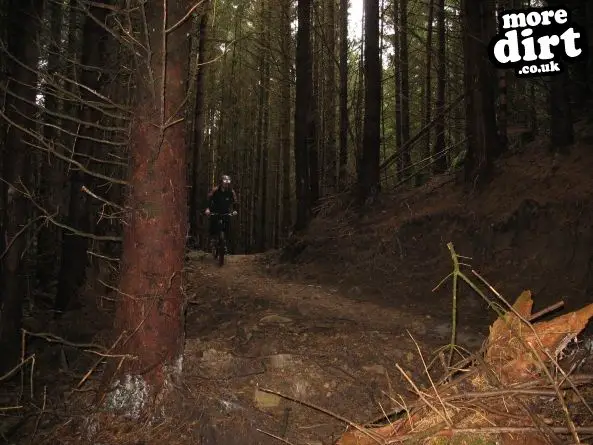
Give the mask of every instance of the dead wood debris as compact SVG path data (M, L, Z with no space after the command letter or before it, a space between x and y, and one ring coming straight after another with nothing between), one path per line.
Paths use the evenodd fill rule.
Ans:
M565 349L586 326L593 314L593 304L547 321L531 323L533 302L530 291L525 291L519 297L511 309L497 319L490 328L489 336L482 350L463 365L454 367L447 379L421 390L406 376L419 400L391 416L383 416L383 425L355 426L346 431L335 445L351 445L411 443L434 444L484 444L523 445L540 444L583 443L584 437L593 437L593 412L584 392L589 391L589 402L593 375L577 375L574 359L561 364ZM573 420L576 405L587 414L588 426Z

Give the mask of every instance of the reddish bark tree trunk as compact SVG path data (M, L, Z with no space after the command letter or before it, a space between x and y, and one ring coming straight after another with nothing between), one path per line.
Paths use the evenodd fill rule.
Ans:
M153 52L150 62L138 67L138 75L133 124L131 128L128 207L130 213L124 229L123 253L121 261L120 290L115 321L115 334L123 334L120 352L135 356L136 360L127 360L115 375L116 385L107 399L107 406L133 416L141 415L154 404L154 397L160 394L171 375L181 373L184 338L184 301L181 284L187 223L186 160L186 126L180 123L165 125L182 117L189 58L188 22L166 35L166 52L163 56L163 2L150 2L145 5L151 47ZM168 27L185 15L187 2L183 0L162 0L167 4Z

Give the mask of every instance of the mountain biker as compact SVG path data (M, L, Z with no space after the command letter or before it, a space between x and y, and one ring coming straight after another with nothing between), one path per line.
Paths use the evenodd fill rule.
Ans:
M237 197L235 192L231 185L231 177L225 174L221 176L218 186L217 184L208 194L208 206L204 212L209 218L209 227L210 247L214 246L220 230L218 223L219 219L213 216L212 213L219 214L232 214L233 216L238 213L232 208L237 202ZM226 233L229 227L229 215L223 215L223 228Z

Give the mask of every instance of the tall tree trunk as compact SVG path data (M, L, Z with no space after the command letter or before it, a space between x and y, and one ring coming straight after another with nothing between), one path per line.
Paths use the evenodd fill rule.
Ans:
M422 127L425 127L431 123L432 91L432 63L433 41L434 2L436 0L428 0L427 28L426 57L424 97L424 121ZM425 156L430 156L431 152L431 138L432 132L430 129L426 132L424 152Z
M356 103L354 106L354 123L353 127L355 135L354 141L355 149L356 173L358 178L361 174L362 162L362 151L364 120L364 81L364 59L365 55L364 46L365 32L364 34L365 18L364 8L363 10L363 15L361 24L362 32L361 50L359 52L359 60L357 72Z
M500 146L500 151L503 152L508 148L508 95L507 97L508 89L507 81L508 71L506 70L497 70L498 84L498 99L497 122L498 138ZM508 9L508 0L499 0L498 5L499 9L504 10Z
M381 99L380 114L380 157L384 160L387 156L386 151L387 147L386 138L386 118L384 97L385 93L383 81L381 81L380 95ZM383 50L385 39L385 15L386 11L385 4L385 0L379 0L380 2L379 6L380 14L379 51L379 55L380 59L379 63L382 71L382 67L384 66L384 61L385 55ZM384 171L384 178L387 179L387 175Z
M325 170L325 112L324 106L326 93L325 88L324 77L327 65L326 60L327 55L325 43L324 29L325 25L324 20L325 5L313 2L312 7L312 49L313 55L312 59L313 69L313 101L316 133L315 136L315 148L317 155L317 165L319 169L318 175L319 185L319 196L322 196L324 192ZM313 175L312 177L312 187L313 185Z
M8 11L10 6L9 2L3 1L0 4L0 40L4 42L8 42L8 34L11 30L9 25L10 19ZM4 173L4 158L7 154L6 148L8 144L8 134L7 130L11 125L2 117L0 117L0 172ZM0 50L0 84L4 85L8 85L9 71L9 59L5 56L4 52ZM0 213L0 251L4 252L8 241L4 236L5 213ZM7 209L7 196L8 186L4 181L0 181L0 209ZM0 262L0 278L2 271L2 267Z
M489 0L463 0L462 4L463 22L465 30L463 42L464 51L465 83L466 89L470 91L466 99L466 125L467 149L465 161L465 173L466 181L473 186L480 186L486 183L490 176L493 157L497 154L498 148L494 107L494 82L493 69L486 57L485 45L495 17L489 6Z
M206 43L208 28L208 12L206 9L200 18L198 37L199 41L198 46L198 65L196 77L195 121L194 128L194 145L191 150L192 156L192 160L191 183L189 219L190 225L190 235L195 246L197 247L201 244L203 248L207 247L205 243L200 243L200 217L202 198L207 192L203 186L204 182L203 177L206 173L203 168L204 136L204 112L205 72L207 68L206 59Z
M445 128L445 116L441 114L445 108L445 104L447 71L446 44L445 11L445 0L437 0L437 24L438 46L437 52L438 56L437 69L438 69L437 78L436 112L438 115L435 125L435 129L436 137L434 150L432 154L434 159L433 171L436 175L445 172L447 168L447 157L444 152L446 147Z
M577 114L583 112L587 113L589 102L592 97L593 76L591 56L571 66L570 75L572 81L569 84L569 92L572 102L573 111ZM575 0L572 2L571 13L572 19L581 26L585 30L587 39L584 43L588 46L589 55L593 53L593 4L587 0ZM558 0L549 0L548 4L554 7L558 7Z
M37 238L37 277L39 287L44 290L48 290L56 275L56 260L59 256L60 238L60 231L54 224L44 223L39 230ZM63 183L63 162L54 156L44 154L41 161L39 184L40 194L40 202L51 214L60 207ZM47 74L48 78L52 79L54 73L59 71L61 60L61 45L64 8L61 2L48 2L50 27L48 51ZM50 81L50 86L44 90L44 108L50 112L44 116L43 136L50 142L60 137L59 130L60 120L53 113L58 113L59 101L58 92L51 88L54 81ZM58 143L55 150L59 150Z
M331 193L336 192L337 183L336 160L337 160L336 145L336 78L335 80L336 66L335 60L336 52L336 0L331 0L327 2L326 15L326 20L327 26L324 31L327 36L327 49L328 55L326 84L324 97L326 108L325 113L325 129L326 139L324 148L325 152L325 158L326 186Z
M189 54L189 20L171 32L165 33L164 28L168 28L185 15L187 2L183 0L164 0L144 4L152 57L137 69L134 111L130 137L129 191L127 204L130 211L124 227L119 289L114 325L114 334L124 336L118 347L119 352L137 357L116 368L115 361L105 374L105 382L109 382L113 375L115 383L106 400L108 406L117 406L126 414L135 417L149 412L159 396L170 387L170 378L179 378L182 371L185 304L181 284L187 223L186 126L181 124L165 125L177 120L184 111Z
M308 138L310 142L308 146L309 178L309 213L312 213L314 208L318 202L321 195L320 160L320 136L320 119L321 111L316 99L312 95L310 117L307 130ZM319 84L319 77L315 76L317 80L316 83ZM312 54L312 61L316 59Z
M529 88L529 104L530 118L528 124L528 126L532 134L535 134L538 128L538 118L536 96L536 87L532 82Z
M342 190L346 185L348 157L348 135L349 131L348 102L348 0L340 0L340 20L339 31L340 35L339 62L339 112L340 116L339 133L339 186Z
M452 116L452 122L448 125L452 127L454 138L453 142L457 144L461 142L465 137L466 132L465 111L466 107L456 106L453 111ZM453 65L451 74L449 77L449 85L456 85L455 95L453 93L449 87L450 95L449 93L448 103L451 103L456 94L461 94L465 88L464 65L463 63L458 63ZM461 32L462 24L459 24L455 30ZM453 160L454 154L449 154L449 159L451 163Z
M552 151L562 153L568 153L570 147L574 142L574 129L573 125L569 91L569 72L567 68L563 73L550 77L550 83L549 104L550 110L549 114L550 118L550 141Z
M379 0L365 0L364 6L365 10L365 103L363 135L362 163L358 180L360 188L360 197L362 201L368 198L374 199L380 190L380 129L381 107L381 70L379 40Z
M312 89L312 65L311 42L311 0L298 0L297 8L298 21L296 59L296 90L295 113L295 141L294 145L295 167L295 177L297 208L295 230L300 231L307 227L310 217L310 199L311 191L309 169L310 168L309 159L315 141L311 131L314 125Z
M10 3L3 0L0 4L0 41L8 43L8 35L11 30L9 12ZM0 172L4 173L4 163L3 159L6 154L6 149L8 138L7 130L10 125L3 117L0 117ZM10 59L5 55L4 51L0 50L0 84L4 85L8 85ZM4 181L0 181L0 209L6 209L7 194L8 186ZM0 235L4 235L4 215L0 213ZM0 250L4 253L7 240L2 236L0 236Z
M8 88L14 95L6 95L10 106L5 107L9 121L8 132L2 160L2 177L10 185L4 198L5 205L2 224L2 237L6 242L2 263L0 290L0 348L2 355L0 362L0 374L16 365L20 354L22 313L26 290L24 279L24 265L23 256L27 243L26 227L28 214L28 200L20 191L24 186L30 189L32 167L30 149L27 143L29 137L26 133L31 124L28 118L34 116L36 111L34 104L36 94L37 74L34 70L37 65L39 55L37 41L41 24L42 2L34 0L9 0L8 4L7 49L13 60L6 55L1 56L8 61Z
M570 86L570 71L569 67L565 67L564 73L549 77L549 95L550 137L551 149L556 152L563 153L567 153L571 145L574 144L574 131L572 117ZM560 7L562 3L557 0L548 0L547 2L550 7Z
M92 91L100 91L100 77L93 68L105 66L106 60L107 41L108 35L104 28L96 22L104 23L107 13L107 8L90 8L93 16L85 19L83 30L83 46L81 56L81 69L80 82L87 88L82 88L80 93L82 98L77 115L80 121L92 124L101 121L101 112L86 105L96 99ZM84 282L86 275L88 240L87 236L80 236L69 230L64 230L62 236L62 249L57 291L55 301L55 313L57 317L75 303L77 293L79 288ZM86 233L90 232L90 207L87 194L81 190L89 176L77 169L72 168L70 175L70 193L66 225L78 231ZM96 143L89 139L95 136L96 128L91 125L83 125L80 130L81 136L75 140L74 152L83 156L90 156ZM85 163L85 158L80 158L80 163Z
M507 70L499 70L498 77L499 82L498 85L499 105L497 126L501 151L506 151L508 144L508 108L507 95L508 91L507 84Z
M401 29L400 10L402 0L393 0L393 14L395 25L393 38L394 58L394 71L395 93L395 140L396 150L398 154L396 165L397 179L401 181L404 159L402 147L403 147L403 137L402 130L403 126L402 111L403 102L402 87L402 73L401 42Z
M581 62L586 66L582 69L586 72L585 76L587 85L586 87L587 93L587 98L589 105L593 100L593 56L590 55L593 54L593 4L587 0L581 0L581 3L585 9L586 24L585 27L588 38L588 56L585 62ZM588 114L589 122L593 121L593 116L592 107L589 107Z
M230 164L229 171L237 172L242 166L242 155L243 151L236 148L241 146L244 140L243 134L245 131L241 124L243 108L239 106L241 88L240 90L237 73L240 69L242 59L241 52L236 45L232 45L230 57L231 61L230 77L234 85L238 87L228 88L229 100L229 109L231 113L231 134L229 144L232 154ZM241 229L242 214L237 218L233 218L230 229L231 233L229 241L229 250L232 254L237 252L243 239L239 233ZM242 20L245 8L248 4L243 4L238 7L234 22L233 39L236 41L241 40L243 35ZM240 208L241 199L240 192L243 188L243 175L236 175L233 183L238 195L237 198L239 202L238 208Z
M255 142L249 151L250 191L250 209L249 232L249 253L253 252L257 246L257 239L255 238L257 227L258 216L256 211L257 207L257 199L259 195L259 160L260 138L261 128L259 115L261 108L260 98L262 94L258 94L256 103L258 116L256 121Z
M225 170L224 161L224 157L226 153L225 139L226 131L226 124L227 110L225 107L225 97L226 99L225 89L219 88L220 93L219 102L216 109L218 113L218 117L215 121L216 131L216 148L214 152L215 166L214 170L215 176L215 182L218 182L218 179ZM226 80L224 71L224 64L223 69L218 80L219 84L224 85Z
M253 168L253 182L252 209L253 218L252 235L255 251L258 251L261 243L261 230L262 226L261 222L262 218L261 208L263 200L262 192L263 166L263 154L265 125L264 123L265 113L264 109L266 92L264 87L265 55L261 48L258 57L258 66L259 80L257 92L257 125L255 145L255 152ZM260 32L264 32L262 23Z
M264 48L262 56L262 62L263 66L262 73L262 93L263 97L262 110L262 138L261 145L262 161L261 172L262 188L260 204L260 236L258 245L258 249L261 253L266 250L268 235L268 216L267 211L269 195L268 190L269 148L269 114L270 102L269 98L270 80L270 64L268 51ZM271 43L270 32L271 21L269 18L270 6L266 0L262 0L262 16L266 48L269 48Z
M291 8L292 0L282 0L281 20L282 28L281 38L282 46L282 64L283 80L281 88L281 124L282 132L281 136L282 154L282 219L281 223L282 231L282 239L288 235L290 229L292 217L290 177L291 171L291 156L290 152L291 146L291 86L292 82L291 31L290 27L291 19Z
M410 138L410 99L409 76L408 14L408 0L400 0L399 16L400 26L400 35L399 39L400 51L401 77L401 127L401 136L402 140L401 151L401 167L399 170L399 175L404 177L409 176L408 168L411 164L411 158L410 147L406 145Z

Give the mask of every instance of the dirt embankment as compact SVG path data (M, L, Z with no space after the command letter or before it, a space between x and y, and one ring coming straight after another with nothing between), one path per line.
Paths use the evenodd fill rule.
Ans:
M337 211L314 221L308 233L283 251L268 259L268 269L275 273L339 286L341 291L357 300L364 300L387 306L398 306L420 314L449 314L451 303L451 286L447 285L433 293L434 286L451 271L452 263L446 244L452 241L458 254L472 257L466 261L511 301L525 288L533 290L536 310L564 299L566 310L574 310L593 299L593 146L580 142L569 156L558 158L551 155L542 144L534 143L523 152L499 161L496 166L495 178L486 190L480 193L468 190L451 176L437 178L422 187L384 196L379 206L363 216ZM494 317L477 295L465 287L460 297L461 320L483 331Z

